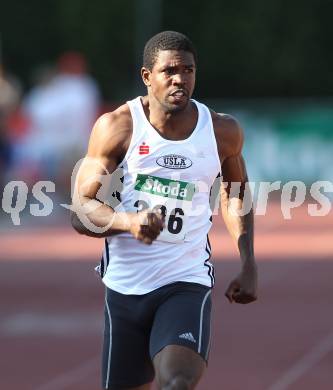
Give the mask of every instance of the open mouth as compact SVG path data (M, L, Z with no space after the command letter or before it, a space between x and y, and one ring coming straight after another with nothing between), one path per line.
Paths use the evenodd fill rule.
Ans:
M183 89L178 89L174 91L169 95L176 101L180 101L188 97L187 91L186 91Z
M175 97L179 97L177 98L187 96L187 92L183 89L178 89L171 93L171 96Z

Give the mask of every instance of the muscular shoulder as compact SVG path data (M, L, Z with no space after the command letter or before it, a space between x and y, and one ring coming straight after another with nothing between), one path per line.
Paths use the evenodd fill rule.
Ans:
M211 111L212 118L216 140L221 161L228 157L235 156L241 153L244 138L243 131L238 121L233 116L226 114L218 114L215 112Z
M124 104L114 111L104 114L100 117L99 117L94 126L90 138L88 150L88 155L96 157L98 156L102 156L106 157L111 155L121 161L124 156L129 146L132 134L132 120L130 111L128 105Z

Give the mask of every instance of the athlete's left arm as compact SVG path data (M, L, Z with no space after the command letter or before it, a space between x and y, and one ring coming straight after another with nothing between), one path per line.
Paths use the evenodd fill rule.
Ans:
M245 303L249 303L257 300L257 268L254 255L253 240L254 222L251 196L250 191L245 189L248 185L248 178L246 170L245 162L242 156L243 138L243 132L237 121L232 116L212 113L213 122L221 165L222 176L221 195L221 200L222 214L227 228L238 248L242 264L241 270L237 277L230 282L225 294L230 302Z

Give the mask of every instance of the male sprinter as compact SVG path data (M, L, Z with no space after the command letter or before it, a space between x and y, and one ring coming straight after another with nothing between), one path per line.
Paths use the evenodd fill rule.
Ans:
M102 380L104 389L148 390L155 376L159 389L194 389L205 369L210 345L211 290L214 284L214 269L210 262L211 250L208 237L211 224L210 192L216 178L222 176L226 185L222 186L222 199L223 215L229 230L239 249L242 264L240 273L229 285L226 295L230 302L248 303L257 299L257 274L253 251L253 221L252 212L245 216L239 216L233 211L242 209L244 190L235 196L230 189L230 182L240 182L242 190L248 179L242 155L243 133L236 120L229 116L216 114L202 104L191 99L194 90L197 58L193 45L187 37L177 32L165 31L154 36L145 44L141 74L147 89L147 96L136 98L100 118L93 129L86 158L79 171L76 183L77 195L73 202L74 209L85 208L87 224L80 223L76 214L72 215L73 226L81 233L93 236L106 237L102 274L106 290ZM98 200L102 177L120 167L123 171L122 189L118 192L120 204L113 207ZM97 227L94 231L89 226Z

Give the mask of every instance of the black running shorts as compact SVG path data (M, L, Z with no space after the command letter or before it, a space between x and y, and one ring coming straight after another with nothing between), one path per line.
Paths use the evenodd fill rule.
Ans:
M210 343L211 292L211 288L196 283L178 282L162 287L144 295L123 295L106 287L105 311L105 325L103 350L102 383L104 389L119 387L136 387L152 381L154 377L154 370L152 362L155 355L167 345L181 345L189 348L198 353L207 363Z

